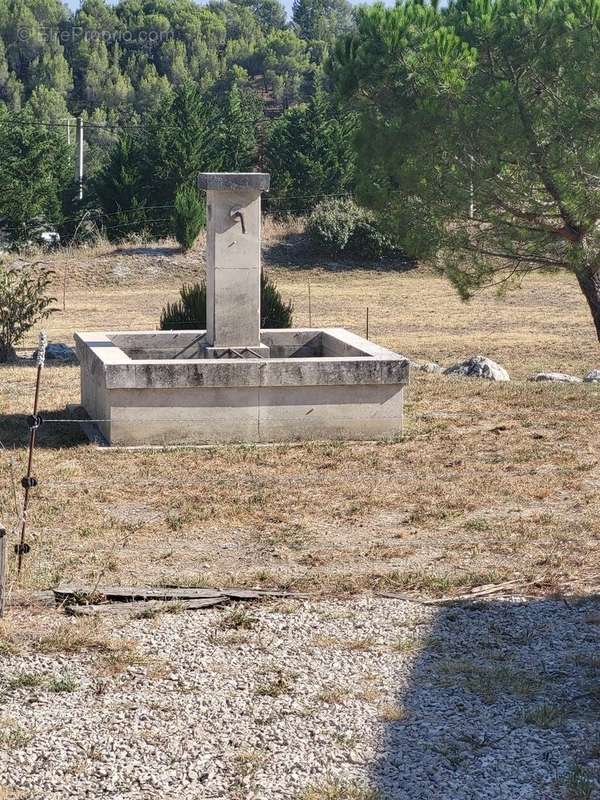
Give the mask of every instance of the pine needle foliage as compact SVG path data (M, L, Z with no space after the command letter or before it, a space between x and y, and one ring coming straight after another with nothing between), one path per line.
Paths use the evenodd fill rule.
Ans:
M172 303L168 303L161 313L160 324L160 330L166 330L191 329L198 330L206 329L206 282L202 282L189 285L184 285L180 291L180 299ZM284 301L274 282L263 273L261 280L261 328L288 328L293 326L293 303Z
M589 305L600 338L600 137L598 87L600 80L600 0L457 0L444 7L413 0L400 0L394 7L364 6L357 10L357 30L336 43L329 73L340 95L357 112L357 185L359 201L375 210L383 223L413 256L434 259L465 299L486 285L508 284L535 270L569 270L574 274Z
M175 208L173 216L173 228L177 240L185 252L192 248L200 232L205 227L205 208L196 188L191 186L183 186L177 193L175 197Z

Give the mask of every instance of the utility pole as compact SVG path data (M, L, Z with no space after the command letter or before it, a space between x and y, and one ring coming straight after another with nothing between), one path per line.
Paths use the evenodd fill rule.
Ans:
M76 145L77 157L75 178L78 185L78 198L81 202L83 198L83 121L80 115L76 120L77 125L76 130Z

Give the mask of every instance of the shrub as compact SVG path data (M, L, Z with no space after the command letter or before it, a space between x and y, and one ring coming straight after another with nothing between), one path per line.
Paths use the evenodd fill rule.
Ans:
M293 305L291 301L286 303L282 297L274 282L263 273L261 277L261 328L288 328L292 327L293 321Z
M203 281L189 286L184 284L180 291L180 299L172 303L168 303L161 313L160 322L160 330L192 329L206 329L206 285Z
M361 257L375 259L380 259L391 256L400 252L387 235L379 228L374 220L364 212L365 216L358 220L350 238L347 250L351 255Z
M160 324L160 330L197 329L206 329L206 285L203 281L189 286L184 285L180 291L180 299L172 303L168 303L161 313ZM261 328L284 328L291 327L293 322L293 306L291 302L286 303L272 280L263 274L261 278Z
M348 198L328 199L318 204L308 218L307 231L313 242L318 249L331 255L338 255L342 254L354 257L373 258L384 258L400 252L386 234L378 227L375 217L368 211L360 207L352 200Z
M0 363L11 361L16 359L15 347L29 330L40 320L48 317L55 310L50 307L56 298L47 296L46 291L51 282L53 273L48 271L40 272L31 267L16 270L7 268L0 262Z
M325 252L334 254L345 250L352 235L361 212L357 205L351 199L343 198L341 199L328 199L318 204L308 218L307 231L317 247Z
M185 186L177 191L175 198L175 208L173 216L173 226L175 235L184 252L191 249L205 224L205 213L204 206L199 197L195 187Z

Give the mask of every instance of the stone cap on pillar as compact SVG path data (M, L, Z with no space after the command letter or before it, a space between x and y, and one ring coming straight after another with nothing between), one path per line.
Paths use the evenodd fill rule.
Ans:
M227 191L245 190L268 191L270 184L270 173L247 173L235 172L233 173L200 173L198 177L198 188L206 190Z

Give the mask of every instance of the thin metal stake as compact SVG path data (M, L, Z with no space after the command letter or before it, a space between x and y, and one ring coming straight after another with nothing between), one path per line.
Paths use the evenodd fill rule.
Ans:
M5 528L0 526L0 618L4 616L6 599L6 551L7 533Z
M366 307L366 339L369 340L369 307Z
M312 328L312 314L311 293L311 288L310 279L308 282L308 300L309 322L309 328Z
M37 369L36 384L32 417L29 421L29 445L27 473L22 482L25 491L23 504L21 530L19 543L16 547L17 557L17 578L21 572L23 555L28 552L29 548L25 541L27 522L27 515L30 489L38 483L32 474L33 457L36 439L36 432L42 420L37 415L42 371L45 361L45 354L47 343L47 336L46 332L40 332L37 356Z

